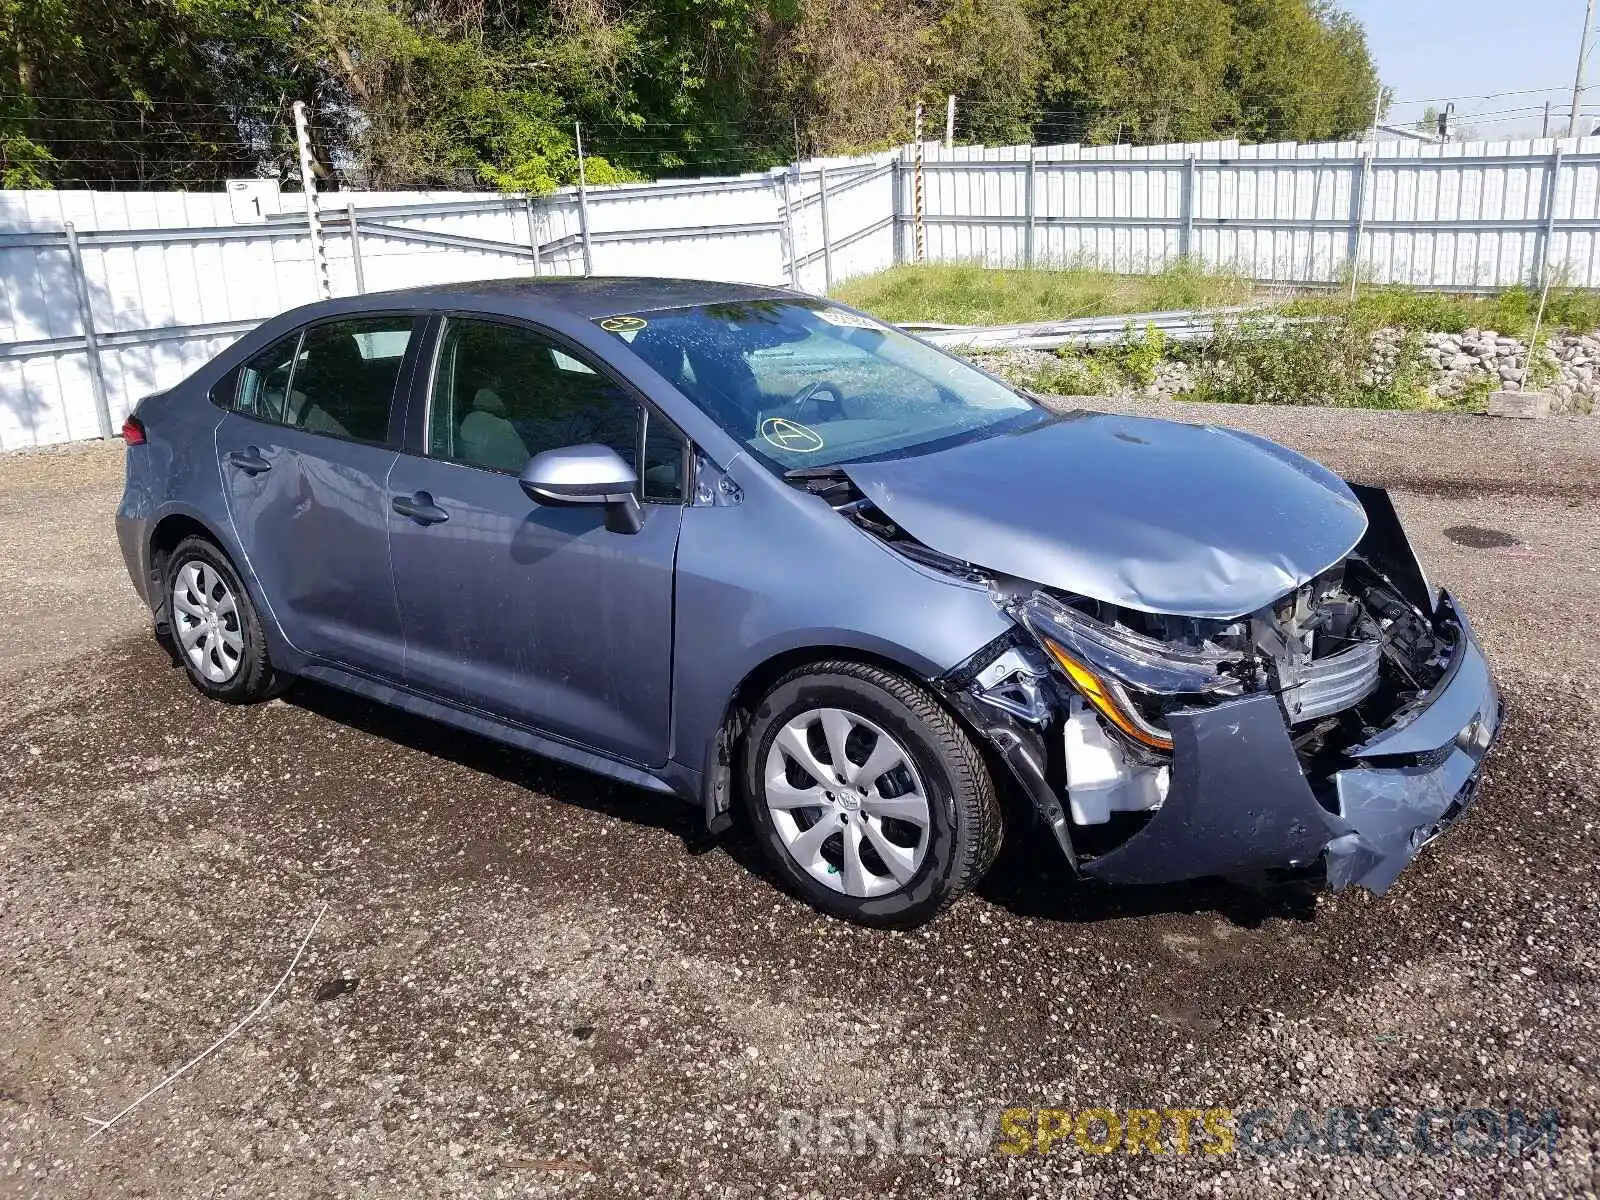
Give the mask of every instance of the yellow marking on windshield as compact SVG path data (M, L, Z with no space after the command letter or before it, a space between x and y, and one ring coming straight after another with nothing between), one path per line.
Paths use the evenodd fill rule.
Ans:
M782 450L794 453L813 453L824 448L825 443L821 436L808 427L785 418L771 417L763 421L760 432L763 439Z

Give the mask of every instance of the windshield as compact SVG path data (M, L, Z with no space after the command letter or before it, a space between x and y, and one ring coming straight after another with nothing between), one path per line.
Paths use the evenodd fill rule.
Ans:
M598 325L620 339L758 457L781 470L911 454L1049 419L1043 410L989 376L890 327L818 300L760 300L723 303L599 319Z

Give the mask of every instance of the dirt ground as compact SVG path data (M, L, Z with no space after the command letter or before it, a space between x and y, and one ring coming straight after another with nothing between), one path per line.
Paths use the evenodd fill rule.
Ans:
M669 803L308 685L259 708L205 703L150 637L111 533L122 460L118 444L0 459L0 1194L40 1196L595 1196L1594 1195L1600 1100L1600 814L1600 421L1491 422L1484 418L1170 405L1173 416L1241 424L1311 453L1353 478L1390 485L1431 575L1463 598L1507 692L1508 724L1473 810L1380 900L1358 892L1305 904L1264 900L1219 884L1115 892L1078 885L1048 847L1013 843L985 885L931 927L909 934L873 933L821 918L771 886L742 834L692 854L690 813ZM1395 1107L1405 1131L1418 1110L1559 1111L1557 1147L1475 1155L1444 1134L1445 1152L1334 1153L1325 1142L1277 1153L1085 1153L1067 1137L1049 1153L797 1153L777 1136L791 1110L861 1109L880 1118L912 1105L991 1117L1003 1109L1271 1109L1280 1134L1292 1109ZM324 904L327 910L265 1016L99 1138L94 1128L218 1038L272 990Z

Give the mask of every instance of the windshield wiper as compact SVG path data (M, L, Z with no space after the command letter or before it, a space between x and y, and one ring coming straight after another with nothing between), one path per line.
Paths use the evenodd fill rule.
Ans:
M783 477L786 481L799 482L816 479L831 479L840 477L845 474L844 468L851 464L842 462L828 465L802 467L785 470Z
M783 478L790 484L822 498L835 507L860 495L849 478L845 468L849 463L829 464L831 465L796 468L785 471Z

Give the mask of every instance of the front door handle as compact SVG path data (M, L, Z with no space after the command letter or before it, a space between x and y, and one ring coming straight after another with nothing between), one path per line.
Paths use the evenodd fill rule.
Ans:
M448 520L449 514L443 509L434 504L431 495L425 492L418 492L411 496L397 496L392 499L392 509L398 514L409 518L423 525L441 523Z
M264 458L256 447L251 446L242 451L233 451L226 455L226 461L231 465L251 475L255 475L270 470L272 464Z

